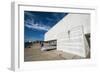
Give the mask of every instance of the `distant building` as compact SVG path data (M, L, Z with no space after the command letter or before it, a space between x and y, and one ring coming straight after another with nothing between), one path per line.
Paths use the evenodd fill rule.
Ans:
M44 41L56 40L57 42L57 50L60 50L71 53L78 55L82 57L86 57L89 53L90 51L89 47L89 43L88 43L86 38L85 35L86 34L90 33L90 16L91 15L87 14L75 13L77 14L73 13L75 14L71 13L70 15L70 13L67 15L61 20L53 27L47 32L45 34ZM46 47L45 49L47 49Z
M41 50L47 50L45 51L57 49L57 41L55 40L50 40L48 41L44 41L43 46L42 45Z

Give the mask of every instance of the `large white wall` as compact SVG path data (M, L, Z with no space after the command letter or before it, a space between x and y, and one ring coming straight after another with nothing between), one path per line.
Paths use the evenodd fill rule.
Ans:
M53 40L56 39L57 41L57 49L60 50L61 50L71 53L85 57L86 55L84 41L84 35L82 34L90 33L90 15L88 14L78 14L80 13L75 14L70 13L67 15L60 21L52 28L45 34L45 41ZM70 30L70 38L69 40L68 30Z

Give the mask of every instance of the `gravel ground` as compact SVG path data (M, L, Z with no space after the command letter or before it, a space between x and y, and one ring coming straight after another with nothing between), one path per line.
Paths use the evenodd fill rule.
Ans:
M37 44L37 48L35 45L35 47L27 48L24 49L24 60L25 62L30 61L41 61L54 60L63 60L76 59L84 59L82 57L72 54L68 53L58 50L42 51L39 49L41 49Z

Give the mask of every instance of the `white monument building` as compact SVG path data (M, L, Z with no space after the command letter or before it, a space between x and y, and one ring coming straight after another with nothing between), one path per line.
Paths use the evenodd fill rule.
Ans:
M55 25L47 32L45 34L44 41L57 40L57 50L62 50L62 51L78 55L82 57L86 57L90 50L89 45L86 39L85 34L90 33L90 14L74 13L70 13L67 15Z

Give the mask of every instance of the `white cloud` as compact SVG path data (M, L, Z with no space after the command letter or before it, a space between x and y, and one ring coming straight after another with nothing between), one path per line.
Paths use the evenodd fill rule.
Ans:
M32 29L42 30L47 31L52 27L48 26L41 24L35 24L32 22L33 23L25 22L25 26Z
M29 28L34 29L47 31L52 27L45 25L36 23L35 25L34 20L32 17L36 17L30 13L26 12L26 14L30 16L31 18L26 20L25 22L25 26Z
M52 27L45 25L37 23L35 25L33 17L34 19L35 17L35 15L31 14L32 13L25 12L25 15L26 13L29 17L30 15L30 19L27 19L25 22L25 26L32 29L42 30L47 31Z

